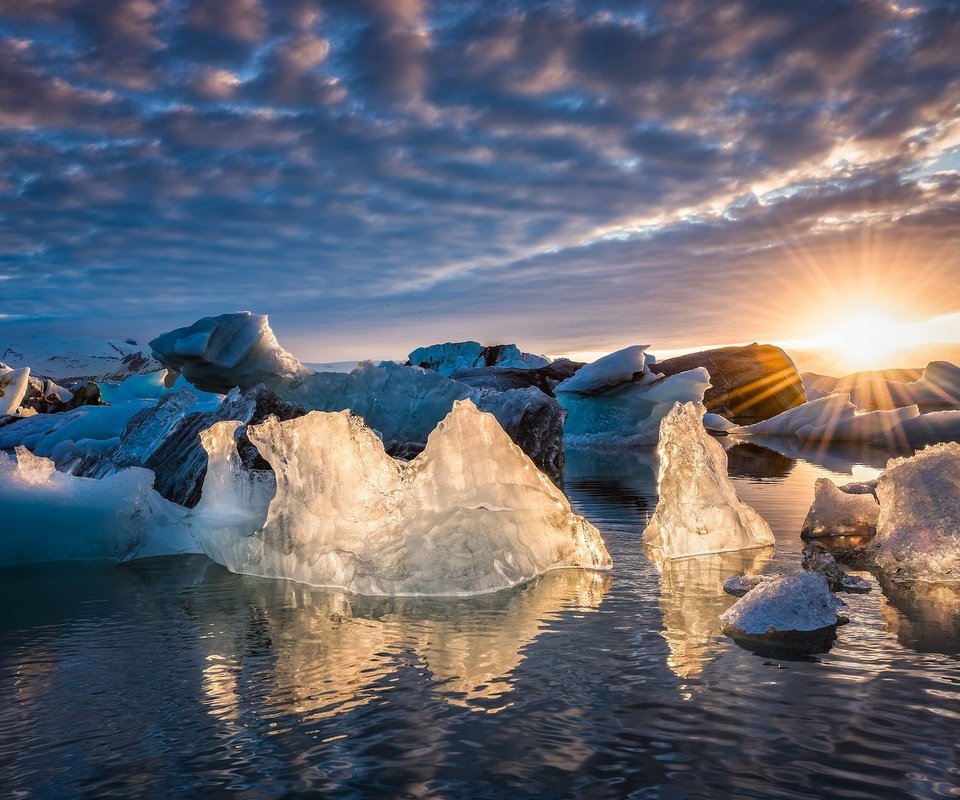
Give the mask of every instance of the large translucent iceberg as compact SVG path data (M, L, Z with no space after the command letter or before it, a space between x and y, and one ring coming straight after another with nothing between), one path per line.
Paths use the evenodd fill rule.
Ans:
M608 569L612 563L597 529L571 511L568 501L504 432L496 420L467 401L458 402L430 436L423 452L409 463L388 457L379 438L362 421L346 412L311 414L281 423L273 418L247 429L248 436L272 466L278 483L261 527L248 527L262 512L271 488L253 484L238 463L230 423L219 423L204 438L210 464L200 503L190 517L203 550L235 572L290 579L317 586L335 586L370 595L466 595L494 591L517 584L549 570L566 567Z
M51 460L31 454L26 448L17 447L13 457L0 453L0 506L3 510L3 525L0 534L0 565L69 560L108 560L119 561L149 556L198 551L187 530L177 527L186 510L161 498L152 490L153 476L147 469L131 468L102 479L82 478L58 472Z
M657 550L659 558L676 558L774 545L775 540L769 525L754 509L741 501L727 475L727 457L721 445L707 434L702 423L704 409L701 404L677 402L661 423L659 445L658 500L655 512L643 534L644 543Z
M618 351L583 367L575 374L555 387L556 398L568 413L564 434L571 443L590 446L630 446L656 443L661 421L676 402L701 402L709 383L709 375L703 367L665 377L655 374L650 367L654 360L645 352L646 346L637 345Z
M875 552L875 563L896 580L919 580L935 582L960 582L960 444L949 443L932 446L909 458L891 459L878 481L877 491L880 507L876 536L870 546Z

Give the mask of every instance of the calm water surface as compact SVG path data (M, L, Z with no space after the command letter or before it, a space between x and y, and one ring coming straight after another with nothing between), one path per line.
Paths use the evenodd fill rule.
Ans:
M837 450L778 453L752 444L730 449L730 469L740 494L769 520L778 538L777 551L713 556L655 566L643 553L639 536L656 503L654 456L568 453L567 491L576 509L600 527L616 563L611 575L558 571L517 590L479 598L451 600L374 599L232 574L201 557L158 559L121 566L78 564L0 570L0 792L9 797L215 797L672 798L960 797L960 600L953 590L879 587L867 595L847 595L849 618L830 652L801 661L771 660L743 650L719 632L717 616L734 601L720 590L721 580L742 569L781 571L799 568L801 545L798 534L819 475L843 482L874 477L885 459L875 453Z

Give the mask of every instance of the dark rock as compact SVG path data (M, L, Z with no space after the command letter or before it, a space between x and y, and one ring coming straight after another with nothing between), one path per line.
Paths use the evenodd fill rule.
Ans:
M554 387L576 373L583 364L565 359L558 359L546 366L530 369L507 367L483 367L461 370L452 374L451 378L476 388L487 388L502 391L519 388L535 387L549 396L554 396Z
M165 498L189 507L194 507L199 501L207 466L207 457L200 441L200 433L218 421L239 420L245 424L238 430L237 449L242 463L247 470L271 470L270 466L246 436L246 425L260 423L272 414L281 420L293 419L308 413L302 406L284 400L270 390L259 386L242 393L232 392L218 408L211 412L196 412L186 415L176 427L149 456L142 464L156 474L154 487Z
M805 570L819 573L825 578L831 592L844 592L862 593L869 592L872 588L869 583L858 577L847 575L830 552L816 542L809 542L804 546L802 565Z
M710 374L711 388L707 390L704 400L707 410L740 423L763 420L806 402L807 398L800 377L793 362L783 350L772 345L754 344L742 347L729 347L683 355L660 362L652 366L653 371L667 376L699 367L705 367Z
M96 383L91 381L82 381L71 385L68 389L57 384L51 380L30 375L28 379L28 387L21 403L21 407L31 409L39 413L58 413L89 405L103 405L100 389Z
M103 376L100 380L109 381L122 381L131 376L156 372L164 368L160 362L145 353L138 351L127 355L122 358L120 367L108 374ZM170 382L165 377L165 386L170 387L178 374L170 369L167 378L172 374L173 378ZM137 344L128 340L127 343Z

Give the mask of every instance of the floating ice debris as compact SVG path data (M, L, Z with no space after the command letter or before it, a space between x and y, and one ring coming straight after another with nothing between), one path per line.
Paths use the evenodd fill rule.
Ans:
M20 406L29 385L30 368L26 367L19 369L12 369L4 364L0 364L0 415L14 415Z
M509 438L495 419L466 400L458 403L430 436L424 452L408 463L388 457L379 438L360 419L345 412L315 412L282 423L272 418L248 428L248 436L273 468L278 485L266 511L270 488L256 485L237 461L231 423L218 423L203 438L210 462L201 500L191 517L202 549L233 571L289 579L317 586L335 586L370 595L465 595L496 591L522 582L548 570L566 567L608 569L612 563L596 528L572 512L565 497ZM248 527L262 514L266 519L257 527Z
M659 498L655 512L643 535L645 544L659 550L662 558L675 558L773 545L775 540L769 525L753 508L740 501L727 475L727 458L722 446L707 434L701 422L704 411L702 405L691 403L676 403L660 425L658 490Z
M840 419L853 416L856 410L846 394L833 394L808 402L790 409L766 420L754 424L737 427L734 432L738 434L749 435L794 436L799 430L808 426L822 424L827 420Z
M802 556L802 566L806 570L820 574L827 580L828 588L833 592L845 591L855 593L865 593L870 591L872 587L868 582L859 577L846 574L837 562L833 555L817 542L809 542L804 548Z
M929 447L912 457L889 460L886 471L879 477L877 490L880 507L876 536L871 546L877 565L896 580L918 580L936 582L960 582L960 443L948 443Z
M852 441L857 442L865 442L886 434L906 420L920 416L918 406L913 405L908 407L854 414L835 419L827 419L820 423L801 428L795 433L799 438L811 441L834 442Z
M909 450L911 452L932 444L960 441L960 410L946 410L927 413L901 421L883 434L871 440L870 444L889 449Z
M871 493L852 492L837 487L829 478L817 478L814 489L815 497L802 526L801 537L806 538L853 534L871 534L875 532L880 509L876 497Z
M835 636L835 628L839 621L837 611L845 605L829 591L826 580L822 575L812 572L799 572L762 583L742 597L720 617L724 632L752 649L758 645L812 652L824 649Z

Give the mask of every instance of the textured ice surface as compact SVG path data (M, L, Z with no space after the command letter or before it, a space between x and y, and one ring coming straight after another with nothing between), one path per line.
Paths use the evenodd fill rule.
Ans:
M12 457L0 452L0 506L3 510L3 523L0 527L0 565L67 560L121 560L182 552L198 552L195 543L186 531L175 526L186 510L160 498L152 489L153 475L147 470L132 468L101 479L82 478L57 472L53 462L18 447Z
M860 382L852 391L852 398L859 408L886 408L916 405L923 407L954 405L960 404L960 367L945 361L929 362L918 380L913 382L902 382L878 379Z
M245 390L261 382L278 392L275 383L284 386L311 371L280 347L265 315L254 315L249 312L238 312L212 317L202 318L190 326L173 330L158 337L150 342L154 357L164 365L181 373L194 385L206 391L225 393L235 386Z
M583 367L573 376L554 387L557 400L569 412L563 433L572 444L591 446L626 446L657 443L661 420L677 402L700 402L709 383L709 375L703 367L662 378L650 369L651 357L645 353L645 346L638 345L621 350Z
M910 458L892 459L879 479L877 489L880 505L877 534L871 546L875 549L875 563L896 580L912 580L954 582L960 581L960 444L949 443L929 447Z
M708 412L704 416L703 422L704 426L707 430L722 433L728 433L737 429L736 425L728 420L724 417L718 414Z
M495 419L467 401L459 402L430 436L425 451L408 463L387 456L379 439L360 419L349 414L315 412L283 423L272 419L248 428L248 435L273 468L278 484L262 527L252 527L270 490L252 483L237 462L229 422L216 425L203 440L211 461L199 506L191 513L202 549L233 571L346 589L370 595L462 595L497 591L552 569L566 567L609 568L611 562L598 531L584 519L572 513L565 497L508 437Z
M879 505L875 496L871 493L849 493L841 490L829 478L818 478L815 484L815 497L803 524L801 535L806 538L838 535L871 533L875 531L879 514Z
M535 368L549 365L549 360L542 356L521 352L515 344L499 345L485 347L474 341L438 344L417 348L408 355L410 365L431 369L448 376L460 370L482 367L498 366L516 368Z
M799 572L770 581L762 582L746 594L721 616L723 630L728 633L761 636L781 633L808 633L837 625L837 610L845 605L828 590L826 578L816 572Z
M4 364L0 364L0 416L15 414L20 406L29 385L30 368L13 369Z
M659 445L658 501L655 512L643 534L644 541L649 547L656 548L661 558L676 558L774 545L774 537L768 524L753 508L740 501L727 475L727 457L721 445L707 434L702 424L703 406L693 403L677 403L661 423Z
M741 597L763 583L769 582L778 579L780 575L774 575L760 574L753 572L748 572L735 575L728 578L724 581L722 587L724 592L732 596Z

